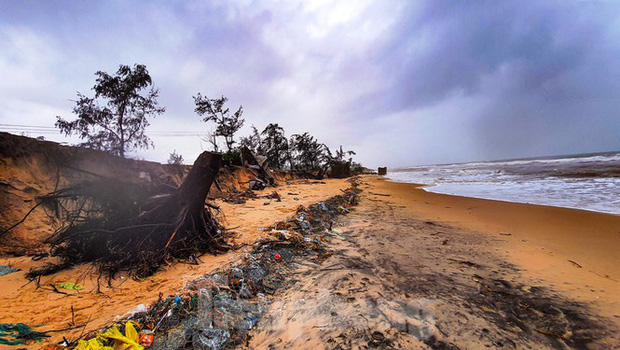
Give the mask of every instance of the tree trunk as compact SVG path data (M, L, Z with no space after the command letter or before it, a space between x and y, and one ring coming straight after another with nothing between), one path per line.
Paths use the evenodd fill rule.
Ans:
M186 178L178 189L178 196L189 206L193 208L198 208L202 209L210 189L222 164L222 155L205 151L197 158Z

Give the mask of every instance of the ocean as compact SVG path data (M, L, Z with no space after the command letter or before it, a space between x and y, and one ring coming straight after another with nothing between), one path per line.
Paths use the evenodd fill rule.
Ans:
M580 209L613 214L620 214L620 151L611 153L604 153L497 161L433 165L388 169L387 177L394 181L424 184L426 191L438 193L488 199Z

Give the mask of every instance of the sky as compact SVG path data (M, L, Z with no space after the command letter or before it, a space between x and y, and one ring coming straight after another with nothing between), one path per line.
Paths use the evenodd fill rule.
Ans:
M215 128L196 115L192 96L198 93L213 98L225 95L232 110L243 104L246 123L239 135L248 135L252 124L261 130L270 122L281 124L288 135L307 131L332 148L343 147L357 152L356 159L367 166L402 166L597 152L620 150L620 2L597 0L493 1L381 1L357 0L345 1L27 1L0 1L0 124L53 127L57 116L74 120L71 112L77 91L92 97L96 71L115 72L120 64L145 64L160 93L159 102L167 111L154 119L148 129L156 148L133 153L134 157L164 162L174 149L189 163L210 146L197 135ZM52 131L28 133L61 142L78 143ZM163 136L170 131L184 132L185 136Z

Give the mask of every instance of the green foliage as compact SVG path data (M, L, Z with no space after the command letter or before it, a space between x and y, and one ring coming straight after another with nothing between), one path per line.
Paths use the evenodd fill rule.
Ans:
M287 159L288 149L288 142L284 134L284 129L277 124L271 123L261 132L262 139L260 149L262 154L267 157L269 165L276 168L283 168Z
M100 70L94 74L98 77L94 86L95 97L91 98L79 93L73 113L77 115L77 119L73 121L67 121L58 116L56 124L63 134L70 135L75 134L86 141L79 145L82 146L102 150L118 156L125 157L126 152L141 148L148 148L153 146L152 141L145 135L145 130L149 123L148 119L164 112L165 108L159 106L157 100L159 90L153 87L145 93L141 92L152 84L151 77L144 65L134 65L133 69L126 65L121 65L114 76Z
M246 147L250 150L255 154L261 153L260 150L261 145L262 141L261 136L257 129L253 124L252 127L252 134L246 137L241 137L239 143L241 148L242 147Z
M271 122L260 134L257 128L252 125L252 134L241 138L240 146L249 148L254 154L266 156L270 167L283 168L288 165L291 170L314 172L318 171L320 177L335 167L337 173L344 177L349 176L354 164L357 168L362 166L353 162L354 151L344 151L341 145L336 151L335 157L325 144L321 143L307 132L300 134L294 134L287 140L283 127Z
M236 165L240 166L242 165L241 161L240 152L237 150L230 150L232 151L228 151L222 155L222 160L223 164L228 165Z
M326 146L324 144L320 144L316 139L307 132L303 134L295 134L291 136L289 144L289 149L291 160L291 168L294 169L312 171L319 170L322 162L324 158Z
M175 150L174 149L172 153L170 153L167 163L171 165L182 165L184 160L182 155L175 152L177 151Z
M350 163L336 160L333 160L330 164L331 169L330 174L331 177L336 178L345 178L351 176L351 170Z
M193 97L196 105L195 112L200 116L205 116L203 119L204 122L214 121L216 124L216 128L214 136L220 136L224 138L228 151L231 151L235 142L234 139L234 135L243 125L245 120L241 117L243 113L243 108L241 105L238 110L231 115L229 108L223 108L228 99L224 96L218 99L210 99L198 93L197 96Z

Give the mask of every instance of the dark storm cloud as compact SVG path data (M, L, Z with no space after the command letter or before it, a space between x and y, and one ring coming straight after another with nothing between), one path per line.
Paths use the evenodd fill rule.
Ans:
M414 113L430 106L453 103L455 98L475 99L478 103L452 117L466 120L470 127L462 131L474 141L469 150L454 148L453 160L465 160L469 158L496 158L620 149L620 143L613 138L620 130L620 121L613 111L618 111L617 92L620 87L620 76L616 59L619 53L617 40L619 5L613 2L518 1L429 1L420 6L416 3L411 4L393 27L373 64L380 67L386 82L381 88L362 96L356 103L358 112L373 111L372 118L378 113Z
M153 122L153 130L209 130L193 112L192 96L199 92L213 97L225 94L233 106L244 104L247 128L254 123L260 128L272 121L282 124L289 134L309 131L334 148L341 144L358 151L358 159L367 164L405 165L620 149L620 120L617 116L620 73L617 62L620 52L620 4L609 1L347 1L314 0L295 3L284 1L179 1L106 1L94 2L52 1L0 2L0 108L0 123L14 122L17 115L23 123L53 125L54 115L68 116L76 90L89 94L97 70L114 71L119 64L145 63L161 91L160 102L167 107L167 113ZM201 150L199 139L155 139L157 148L139 155L162 161L174 147L190 160Z
M381 47L382 54L375 63L383 68L383 72L389 82L379 94L390 97L383 103L393 109L403 109L431 104L445 99L448 95L457 93L467 95L480 93L482 81L486 77L491 78L505 68L513 67L519 71L506 82L507 93L536 93L540 92L556 98L577 97L588 93L588 89L580 89L580 84L570 87L571 91L565 91L566 87L553 85L554 80L579 69L584 65L595 66L599 63L593 60L592 51L605 44L606 27L617 18L617 6L602 3L495 1L430 1L421 6L410 5L389 35L391 39Z

